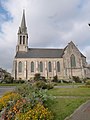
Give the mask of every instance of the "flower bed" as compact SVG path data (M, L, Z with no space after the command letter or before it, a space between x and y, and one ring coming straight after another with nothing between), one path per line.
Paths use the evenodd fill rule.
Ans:
M9 92L7 93L1 98L0 99L0 111L3 111L1 110L7 106L9 101L12 101L17 99L21 96L17 93L13 92Z
M31 109L24 114L22 112L21 114L17 114L17 119L20 120L53 120L53 117L51 113L48 109L49 108L45 108L41 103L39 103L35 106L33 107L35 108Z
M1 112L1 115L4 120L53 120L53 116L51 112L51 111L47 110L49 109L45 107L45 102L47 101L46 96L43 91L35 89L31 86L25 84L21 87L20 87L13 92L10 92L6 94L1 98L0 99L0 110L4 112Z

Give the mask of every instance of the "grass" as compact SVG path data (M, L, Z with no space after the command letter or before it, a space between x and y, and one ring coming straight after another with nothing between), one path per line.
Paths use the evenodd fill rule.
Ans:
M63 96L62 98L56 97L58 98L54 98L54 100L50 102L48 102L48 106L52 111L55 116L55 119L53 120L63 120L68 116L72 114L76 109L77 108L82 104L88 100L89 100L90 94L90 88L56 88L52 89L46 92L50 95L55 96ZM66 95L66 97L69 96L75 96L77 97L73 97L65 98Z
M48 93L54 96L82 96L89 97L90 95L90 88L56 88L49 90Z
M76 85L84 85L84 83L55 83L54 81L54 85L57 86L66 86L73 85L71 86Z
M0 86L17 86L22 84L18 83L14 83L10 84L12 83L8 84L4 83L0 83Z
M75 109L79 107L80 105L88 100L87 98L78 98L80 99L74 98L67 98L69 99L65 98L58 98L53 100L55 101L53 102L50 101L48 104L49 109L51 110L55 117L54 120L63 120L68 116L73 113Z

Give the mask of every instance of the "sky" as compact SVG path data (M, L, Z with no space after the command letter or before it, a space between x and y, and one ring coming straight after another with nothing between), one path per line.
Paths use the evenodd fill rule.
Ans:
M90 63L90 28L87 23L90 23L90 0L41 0L0 0L0 67L1 67L6 70L11 72L12 70L13 61L15 54L16 47L18 38L17 34L19 27L20 26L22 17L23 9L25 9L26 24L27 26L29 37L29 47L44 48L63 48L72 40L79 49L87 58L87 62Z

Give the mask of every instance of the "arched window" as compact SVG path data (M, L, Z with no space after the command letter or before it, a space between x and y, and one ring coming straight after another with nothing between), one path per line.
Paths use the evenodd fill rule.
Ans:
M34 62L32 60L31 65L31 72L34 72Z
M76 67L75 55L74 57L73 53L70 58L71 66L72 67Z
M58 60L57 65L57 72L60 72L60 62Z
M23 36L23 44L25 44L25 36Z
M20 44L22 44L22 36L20 36Z
M52 72L52 66L50 61L48 64L49 72Z
M43 72L43 64L44 63L40 62L40 72Z
M18 64L18 72L22 72L22 63L21 60Z

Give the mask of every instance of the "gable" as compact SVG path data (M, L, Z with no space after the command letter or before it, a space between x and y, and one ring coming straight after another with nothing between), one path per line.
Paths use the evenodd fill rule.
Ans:
M72 41L69 43L68 44L64 49L64 54L70 54L68 55L75 54L76 54L80 56L81 57L87 58L79 51L79 50L73 42Z

